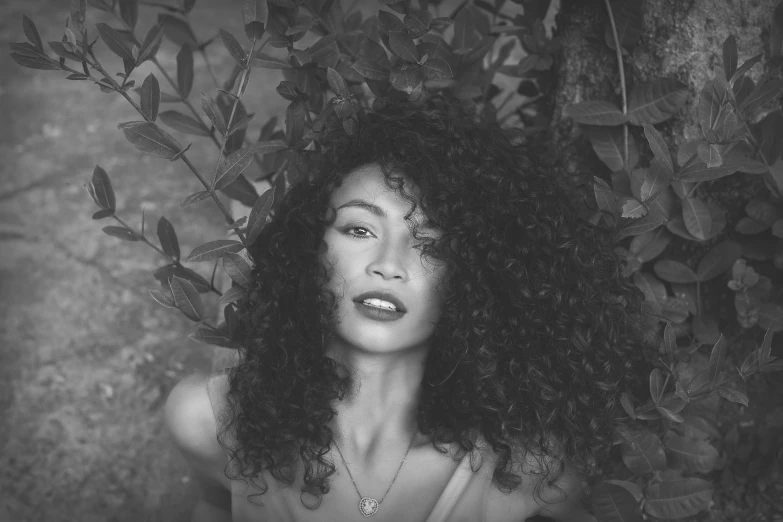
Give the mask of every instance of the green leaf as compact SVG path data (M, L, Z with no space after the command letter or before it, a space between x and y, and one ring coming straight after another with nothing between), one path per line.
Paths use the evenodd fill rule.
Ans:
M726 79L729 80L737 69L738 61L738 53L736 41L734 35L729 35L723 43L723 67Z
M269 214L275 199L274 189L270 188L264 192L261 196L257 198L253 206L249 215L247 227L247 241L248 245L252 245L266 225Z
M80 33L84 32L86 17L86 0L71 0L70 5L70 19L75 30Z
M159 281L162 287L170 291L170 280L174 275L187 280L192 283L199 293L205 293L210 291L210 283L196 272L179 264L171 264L158 268L153 274L154 278Z
M180 258L180 249L177 236L173 225L163 216L158 220L157 231L157 235L164 253L179 262Z
M163 26L159 24L155 24L148 32L143 42L139 51L139 56L137 62L137 66L148 59L154 58L161 44L163 35Z
M638 475L642 475L657 470L666 469L666 458L664 449L658 436L646 430L634 435L633 445L626 442L622 446L622 457L625 464L631 471Z
M176 58L177 66L177 82L181 96L184 98L188 97L192 89L194 77L194 62L192 50L189 44L185 42L182 46Z
M748 397L743 393L738 390L728 387L718 387L717 390L718 395L730 401L735 403L742 404L747 407L749 403Z
M226 124L222 114L215 101L208 95L202 92L201 101L202 109L219 132L224 135L226 134Z
M389 76L389 70L380 65L379 63L365 58L361 58L352 65L352 68L365 78L373 80L386 80Z
M169 110L158 114L161 121L174 129L187 134L209 137L211 135L208 128L207 128L200 122L189 116L173 110Z
M246 53L236 38L230 33L221 28L220 27L219 32L223 44L237 64L241 67L245 68Z
M248 288L252 285L253 282L252 269L242 256L238 254L228 253L223 258L223 267L228 276L235 282L243 287Z
M74 61L81 62L82 58L78 54L71 52L67 50L62 42L52 41L48 42L48 44L53 51L59 56Z
M138 0L119 0L120 16L132 30L135 28L138 18Z
M391 31L389 34L389 39L391 50L393 53L407 62L416 63L419 61L419 54L415 44L409 35L403 32L397 31Z
M719 455L718 450L707 442L699 439L681 436L672 431L667 431L664 437L664 444L667 454L673 462L690 471L701 473L708 473L714 470Z
M23 29L26 36L30 43L38 50L43 52L43 44L39 33L34 23L31 19L24 15L23 16Z
M755 84L752 79L747 76L743 75L737 81L734 85L733 90L737 103L741 104L746 97L755 89Z
M305 106L303 102L299 101L296 101L289 104L286 111L286 142L289 147L295 147L303 137L305 124Z
M339 50L335 34L329 34L316 41L308 50L311 56L312 61L316 62L320 66L325 68L330 67L334 68L337 66L339 59Z
M95 166L91 182L88 186L88 190L93 200L99 208L111 211L111 216L116 211L116 204L115 195L108 175L104 169L98 165Z
M431 58L423 65L422 65L420 69L424 76L428 80L444 80L453 78L452 70L448 63L444 60L436 58Z
M216 178L213 184L213 189L218 190L223 189L235 180L238 176L242 174L250 164L254 156L254 146L243 148L232 153L223 160L218 171Z
M388 71L390 68L390 63L386 52L382 46L376 42L370 39L365 39L361 45L359 53L359 58L377 63L383 68ZM434 52L430 57L434 57Z
M753 67L762 58L763 54L759 54L752 57L743 63L734 73L729 81L730 84L733 84L737 79L743 75Z
M161 292L156 290L149 290L150 295L152 296L155 301L165 307L170 308L175 308L175 303L172 297Z
M171 159L181 148L178 142L172 137L153 123L143 122L130 122L128 123L120 124L119 128L122 130L125 136L135 147L143 152L159 157L167 159Z
M141 90L140 106L143 114L152 121L155 121L157 117L160 101L160 93L159 84L155 76L151 72L145 79L142 85Z
M201 191L190 195L184 199L180 205L182 208L186 207L210 197L212 193L211 191Z
M392 31L406 31L405 27L402 21L396 16L386 11L379 11L377 17L378 30L383 33L387 34Z
M746 114L750 113L757 108L776 98L783 88L783 80L775 79L758 86L745 98L738 108Z
M708 481L698 478L687 478L679 480L666 481L650 485L644 492L645 496L644 512L652 516L664 519L677 519L696 515L700 511L708 509L712 504L713 489Z
M709 234L712 228L712 218L709 208L701 199L694 197L690 197L682 200L682 212L684 222L689 233L698 239L705 240Z
M335 70L328 66L327 71L327 80L330 87L337 95L344 98L348 98L350 96L350 92L345 81L339 73Z
M411 94L423 81L422 75L417 66L413 66L403 70L397 66L393 68L390 73L390 82L393 88Z
M649 384L651 397L653 401L657 404L662 396L664 391L663 386L663 376L661 370L658 368L654 368L651 372L649 378Z
M671 155L667 145L662 136L653 126L645 123L643 124L645 135L652 150L654 155L669 176L673 175L674 171L674 167Z
M618 125L628 121L627 117L614 104L603 101L585 101L569 105L563 110L563 115L571 118L578 123L597 125Z
M227 240L214 240L206 243L194 249L185 261L188 262L194 262L213 261L218 259L227 253L236 253L244 249L244 245L240 242L233 240Z
M632 134L628 134L628 165L623 164L623 157L625 153L623 142L623 130L619 127L614 127L594 125L587 125L587 135L594 150L600 160L613 172L618 172L624 169L631 171L639 161L639 149L637 146Z
M628 100L628 121L635 125L642 125L643 123L656 124L668 119L678 112L685 102L688 96L688 87L677 80L665 78L659 78L652 81L639 84L632 89Z
M260 40L263 36L268 16L268 8L266 0L245 0L243 11L243 22L246 35L249 40Z
M238 348L238 345L223 333L213 327L208 325L200 324L187 336L191 339L199 343L227 348Z
M590 499L594 516L601 522L643 522L643 516L633 495L626 489L618 485L607 482L603 482L591 492Z
M413 10L403 18L403 23L407 31L411 38L419 38L428 32L433 17L429 11L423 10Z
M185 316L194 321L199 321L203 320L205 316L203 303L197 290L191 282L175 275L170 280L170 288L174 299L175 305Z
M162 26L165 36L171 41L177 45L181 46L187 44L192 48L198 48L198 43L191 27L187 21L169 14L158 14L158 24Z
M142 240L137 234L130 230L124 227L112 226L107 226L102 229L105 233L113 237L121 239L125 241L134 242Z
M469 5L467 5L457 13L454 19L454 36L451 43L452 47L455 52L467 52L471 49L481 40L483 35L476 23L480 23L478 19L484 16L483 13Z
M218 304L227 304L236 302L247 297L247 291L240 286L233 286L225 291L218 300Z
M705 162L708 168L716 168L722 166L723 160L717 145L704 142L699 142L697 146L697 153L700 159Z
M127 60L135 63L135 59L130 51L125 44L122 38L116 30L104 23L97 23L96 28L101 38L106 44L112 52L113 52L123 60Z
M19 53L11 53L10 56L16 63L22 66L34 69L45 70L57 70L61 67L47 58L41 58L23 55Z
M735 173L741 168L742 164L729 164L725 162L719 167L715 168L710 168L702 161L696 161L675 176L676 180L692 182L712 180L721 178Z
M270 69L292 70L293 68L290 63L284 61L267 55L261 52L257 52L250 61L250 67L258 67Z

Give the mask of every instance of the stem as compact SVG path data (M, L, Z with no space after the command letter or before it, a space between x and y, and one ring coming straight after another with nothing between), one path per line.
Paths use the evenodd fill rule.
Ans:
M143 234L138 232L131 227L121 219L115 214L111 216L126 228L132 232L153 249L159 253L164 257L172 261L176 265L184 267L178 260L169 256L154 244L147 240L147 239ZM210 282L210 291L214 292L220 296L223 294Z
M188 159L185 154L181 154L181 158L201 182L208 191L219 208L223 213L228 224L234 223L233 218L230 213L225 207L215 192L211 189L209 185L200 174L196 168ZM119 89L119 85L103 68L100 64L96 56L92 52L90 53L95 63L96 69L104 75L104 79L110 82L115 89L127 100L146 121L155 125L154 121L150 120L132 98L124 91ZM243 244L246 244L243 234L237 229L237 234Z
M613 14L609 0L604 0L609 17L615 47L619 70L621 84L622 106L623 114L627 114L627 97L624 70L624 66L622 58L622 52L615 22ZM624 166L628 167L628 132L627 123L623 123L623 128Z
M168 73L164 69L155 56L149 58L157 67L160 72L174 90L181 100L189 109L197 121L207 128L211 128L202 121L201 116L192 104L185 98L180 90L178 85ZM140 47L141 43L136 36L134 30L112 9L111 14L124 25L130 33L134 43ZM215 145L219 147L219 143L212 130L210 130L209 134ZM155 4L146 4L150 6Z
M220 153L215 168L215 172L213 180L213 186L217 179L221 162L229 136L229 132L238 104L240 100L242 87L248 78L251 69L249 65L252 56L255 49L256 39L253 38L251 49L245 62L242 75L239 81L236 95L229 118L226 124L226 133L223 137ZM239 229L235 230L239 234Z

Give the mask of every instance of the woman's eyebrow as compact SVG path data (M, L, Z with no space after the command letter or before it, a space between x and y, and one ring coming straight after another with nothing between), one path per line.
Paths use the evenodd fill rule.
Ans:
M338 211L343 208L350 207L355 207L364 209L370 212L379 217L383 217L384 218L388 217L387 213L380 207L374 204L364 200L357 199L353 199L342 205L336 209Z
M335 209L338 211L343 208L352 207L361 208L366 210L379 217L387 218L388 216L384 209L368 201L359 199L353 199ZM419 226L423 228L430 228L432 229L437 228L427 217Z

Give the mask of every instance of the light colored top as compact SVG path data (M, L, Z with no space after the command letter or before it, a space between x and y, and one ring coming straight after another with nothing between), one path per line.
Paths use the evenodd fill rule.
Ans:
M492 485L492 473L496 463L494 454L482 437L477 442L478 454L471 465L471 456L477 451L465 453L427 517L419 521L410 520L405 522L522 522L527 517L519 515L534 512L535 503L531 499L527 500L515 494L505 495ZM264 477L268 489L263 495L252 497L253 504L246 498L250 494L261 493L257 488L240 480L231 480L232 522L323 522L323 511L307 509L300 501L302 479L300 475L291 487L279 483L265 470ZM220 419L219 412L223 411L228 383L227 374L210 375L207 384L207 389L215 418ZM370 519L383 520L383 503L378 512ZM362 518L358 510L358 495L355 509L358 519ZM328 494L323 497L322 502L327 502ZM523 476L523 480L529 480L528 476Z

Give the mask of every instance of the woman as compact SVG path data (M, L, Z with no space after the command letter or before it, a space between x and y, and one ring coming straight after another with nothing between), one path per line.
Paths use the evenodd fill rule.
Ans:
M642 293L622 279L619 261L608 239L578 219L552 178L524 148L512 146L496 124L480 123L437 98L421 105L389 101L364 115L354 136L336 128L322 138L323 152L313 159L309 174L290 188L278 212L251 248L256 286L240 308L244 340L240 364L221 375L187 377L174 388L166 403L166 422L175 442L193 468L203 493L192 520L275 521L352 521L370 516L379 521L520 522L537 514L559 520L595 520L582 505L587 486L604 472L615 426L623 416L619 401L621 391L633 391L641 368L641 330L630 314L641 309Z

